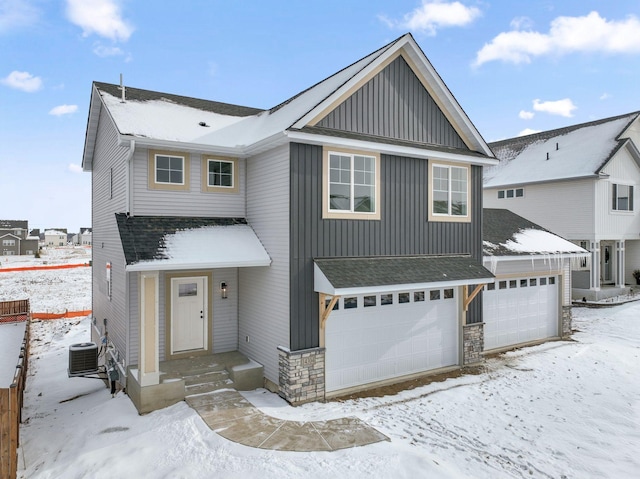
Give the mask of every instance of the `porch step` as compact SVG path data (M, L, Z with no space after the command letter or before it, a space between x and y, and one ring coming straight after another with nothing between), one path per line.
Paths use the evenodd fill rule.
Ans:
M222 389L233 388L234 384L225 368L219 371L210 371L202 373L184 376L185 386L185 395L188 396L207 393Z
M186 386L192 386L204 383L213 382L223 381L229 378L228 372L224 369L223 369L219 371L209 371L202 373L195 372L195 374L190 371L188 377L187 375L183 376Z

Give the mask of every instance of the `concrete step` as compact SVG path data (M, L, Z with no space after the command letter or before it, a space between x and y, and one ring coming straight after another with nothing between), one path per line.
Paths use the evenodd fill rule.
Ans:
M234 384L232 380L228 378L220 380L202 383L185 386L185 396L189 396L202 394L211 392L223 389L234 388Z
M229 378L229 374L225 369L220 371L211 371L201 374L191 374L188 376L183 376L186 386L195 385L210 382L221 381Z

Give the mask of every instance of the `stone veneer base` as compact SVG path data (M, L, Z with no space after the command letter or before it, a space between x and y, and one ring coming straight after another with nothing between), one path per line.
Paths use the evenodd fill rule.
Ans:
M470 365L480 363L484 360L483 354L484 344L484 323L475 323L471 324L467 324L463 326L463 365Z
M279 363L279 395L293 405L297 405L325 399L325 348L314 348L295 351L291 351L284 347L278 347Z
M561 338L565 339L570 337L572 333L572 312L571 306L562 306L562 323Z

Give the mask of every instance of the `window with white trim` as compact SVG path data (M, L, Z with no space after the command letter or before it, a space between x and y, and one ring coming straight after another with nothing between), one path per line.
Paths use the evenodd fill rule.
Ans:
M322 169L322 219L380 220L381 189L380 184L380 167L381 162L379 153L354 150L341 149L325 146L323 150Z
M510 198L514 198L524 197L524 189L522 188L514 188L516 189L498 190L497 195L498 195L498 199Z
M234 162L230 160L212 159L207 159L207 186L210 187L233 188L235 183L234 172Z
M615 211L633 211L633 186L629 185L616 184L612 184L612 209Z
M178 156L174 156L155 154L155 181L159 184L173 184L180 185L184 184L184 157Z
M433 216L452 217L458 217L460 218L469 216L469 168L449 165L433 164L432 169L432 192L431 211Z
M15 239L3 239L2 244L4 246L15 246Z
M372 156L342 153L329 152L329 210L333 212L362 213L376 213L376 158Z

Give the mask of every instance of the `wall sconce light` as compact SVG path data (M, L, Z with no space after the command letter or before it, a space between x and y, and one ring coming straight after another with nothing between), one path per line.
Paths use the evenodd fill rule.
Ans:
M224 299L228 298L227 297L227 283L225 282L221 282L220 285L221 297Z

